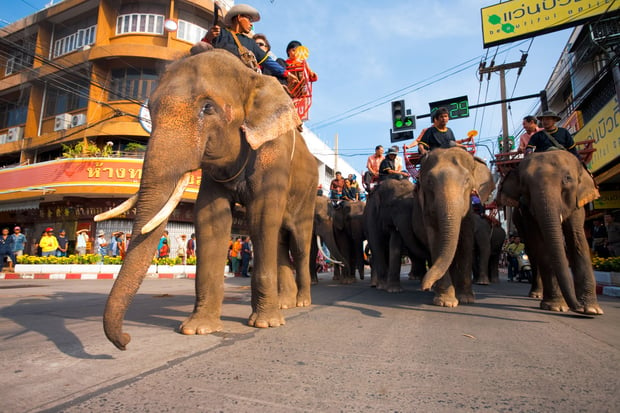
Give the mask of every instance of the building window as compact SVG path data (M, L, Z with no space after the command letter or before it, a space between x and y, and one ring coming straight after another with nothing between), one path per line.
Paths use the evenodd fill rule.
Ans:
M5 76L7 76L18 72L24 68L31 67L33 62L33 56L18 51L13 53L9 58L7 58L5 70Z
M25 124L27 118L29 93L19 99L23 103L14 103L6 101L7 102L0 101L0 129L8 128L17 125Z
M63 79L62 82L54 82L49 84L46 94L45 105L45 116L52 116L80 109L86 108L88 103L89 91L89 79L85 77L77 80L71 79Z
M131 99L143 101L147 99L155 88L157 84L158 77L156 71L152 69L142 68L123 68L112 70L112 76L109 100L126 100Z
M96 24L87 28L78 30L74 33L59 39L54 42L54 48L53 57L55 58L80 49L85 46L94 44L95 42Z
M178 22L177 39L186 41L192 43L196 43L200 41L206 34L207 30L197 25L184 20L179 20Z
M117 19L116 34L118 35L130 33L145 33L162 35L164 32L164 16L155 14L144 14L135 13L131 14L119 15Z

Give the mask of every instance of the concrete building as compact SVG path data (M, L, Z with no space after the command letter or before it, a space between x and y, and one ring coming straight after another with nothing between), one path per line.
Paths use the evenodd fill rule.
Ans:
M65 0L2 28L0 32L0 226L21 225L32 247L46 227L64 228L71 241L75 241L75 231L86 227L93 236L98 231L130 231L134 212L129 212L121 218L95 224L92 217L120 203L137 191L141 175L143 154L149 138L150 124L144 103L157 85L158 75L166 63L187 55L191 46L202 38L213 22L213 0ZM168 227L172 240L180 233L193 233L192 211L201 175L196 173L181 203L172 215ZM309 131L303 134L319 162L320 185L326 186L333 176L335 160L332 151ZM242 215L235 215L233 232L243 230ZM337 162L344 173L356 173L344 160ZM222 4L228 8L234 3L228 0Z

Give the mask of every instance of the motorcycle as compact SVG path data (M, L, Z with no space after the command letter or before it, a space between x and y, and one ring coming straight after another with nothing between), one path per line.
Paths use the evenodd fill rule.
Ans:
M517 255L518 270L516 276L516 281L520 282L523 281L530 283L532 282L533 276L532 269L528 255L523 251Z

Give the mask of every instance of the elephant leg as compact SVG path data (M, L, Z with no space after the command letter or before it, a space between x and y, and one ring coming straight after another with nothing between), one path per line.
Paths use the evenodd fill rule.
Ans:
M445 275L438 280L435 284L433 288L435 295L433 300L433 304L437 306L450 307L455 307L459 305L459 301L455 293L455 289L451 281L450 275L446 273Z
M295 279L297 290L295 305L298 307L311 306L311 278L308 270L311 259L309 253L309 246L312 242L312 234L309 227L304 226L304 224L312 221L311 213L304 220L300 213L296 217L296 223L291 231L289 248L293 257L296 273Z
M455 287L456 291L456 296L461 304L473 304L475 300L472 283L473 247L473 222L470 215L463 219L456 252L452 263L450 269L451 280Z
M205 205L208 201L202 201L199 196L195 210L195 217L197 240L197 267L195 284L196 294L196 300L193 312L180 326L180 332L187 335L200 334L207 334L222 330L222 325L220 318L224 292L224 282L223 271L227 254L226 247L232 223L232 217L229 200L222 198L216 199Z
M390 236L389 245L389 258L388 273L386 291L390 293L399 293L403 291L400 281L400 277L402 250L402 240L399 234L393 231Z
M574 277L576 295L578 299L584 306L584 310L585 314L598 315L603 313L603 309L599 306L596 295L596 283L592 267L590 255L590 251L583 227L585 211L582 208L571 215L563 224L569 260Z
M290 235L285 231L281 231L278 244L278 287L279 307L282 309L294 308L296 305L297 287L293 273L292 265L289 253L289 241Z
M253 203L247 206L248 225L251 230L254 247L254 265L255 269L251 279L252 293L252 312L248 321L248 325L260 328L275 327L285 324L281 311L278 292L278 256L281 252L279 246L279 235L282 224L286 199L279 194L268 191L262 197L255 199Z
M314 285L318 284L317 266L316 262L318 254L318 248L316 238L316 234L313 233L310 248L309 268L311 280L311 284Z

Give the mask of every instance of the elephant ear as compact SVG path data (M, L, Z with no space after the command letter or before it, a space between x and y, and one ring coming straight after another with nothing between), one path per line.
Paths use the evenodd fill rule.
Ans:
M518 169L511 169L503 178L500 183L497 198L498 204L506 206L519 207L520 189L520 185L519 174Z
M491 172L485 162L478 158L475 158L473 176L478 194L479 197L483 203L485 203L495 188L495 184Z
M287 95L282 86L274 77L256 74L254 86L250 92L245 107L245 118L243 128L249 145L255 150L266 142L273 140L285 133L301 127L302 123L292 102L291 98Z
M585 165L581 165L581 170L579 182L579 187L577 197L577 208L581 208L588 203L591 202L600 197L600 193L591 173L586 169Z

